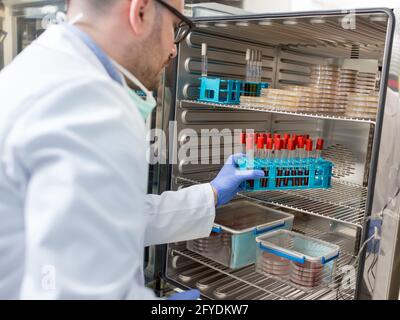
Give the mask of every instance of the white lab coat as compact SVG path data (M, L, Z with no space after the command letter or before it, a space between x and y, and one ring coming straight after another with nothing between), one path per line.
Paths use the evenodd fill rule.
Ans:
M57 26L51 28L21 54L0 75L0 298L65 299L154 299L152 291L144 288L143 255L145 246L209 236L215 216L214 197L210 184L199 185L176 192L166 192L160 196L146 195L148 168L146 160L145 126L137 109L123 88L110 78L97 58L79 38L63 27Z

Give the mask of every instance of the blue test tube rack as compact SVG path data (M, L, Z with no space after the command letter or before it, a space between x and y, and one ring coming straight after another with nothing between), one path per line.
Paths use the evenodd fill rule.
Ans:
M262 88L268 88L269 84L265 82L247 82L239 80L226 80L218 78L201 77L199 101L210 102L214 103L227 104L240 104L240 97L243 95L260 96ZM247 91L249 87L255 88L254 91Z
M290 159L284 159L274 160L270 159L256 158L252 161L245 157L238 160L238 165L240 170L256 169L264 171L265 177L259 179L246 181L241 185L245 191L267 191L278 190L330 188L332 175L333 163L322 158Z

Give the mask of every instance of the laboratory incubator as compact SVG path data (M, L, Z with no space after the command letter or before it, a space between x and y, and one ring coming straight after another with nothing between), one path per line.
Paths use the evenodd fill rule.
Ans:
M260 159L264 168L268 152L277 155L281 147L268 146L268 138L291 136L286 141L287 158L295 148L293 136L304 136L301 150L312 152L314 158L326 161L326 182L313 188L304 188L311 184L298 165L281 172L282 176L273 176L263 181L250 181L229 205L217 209L216 223L209 237L151 248L151 258L146 271L152 273L155 291L162 295L166 288L199 289L203 299L231 300L256 299L274 300L281 299L308 300L345 299L397 299L399 290L399 250L398 231L399 225L398 166L400 155L397 145L399 134L396 123L399 119L399 51L392 48L400 40L399 9L372 9L302 12L194 18L195 27L184 43L179 44L177 60L166 71L163 88L159 92L159 103L155 124L168 133L165 145L154 143L170 164L158 166L155 192L180 189L196 184L209 182L215 177L225 160L223 151L225 138L231 139L232 149L246 152L246 136L251 137L256 159ZM218 144L200 144L196 153L187 159L173 163L174 151L205 129L209 132L210 141L217 137ZM251 214L255 205L265 217L271 212L291 217L289 222L257 235L258 223ZM373 221L383 221L381 228L373 228ZM246 257L242 244L255 255ZM259 148L257 141L261 135L264 140ZM252 235L247 238L243 235L248 231ZM250 59L254 69L249 71ZM238 217L238 207L243 216Z

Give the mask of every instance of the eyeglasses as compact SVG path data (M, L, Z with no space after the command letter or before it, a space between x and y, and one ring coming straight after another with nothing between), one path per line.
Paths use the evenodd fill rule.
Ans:
M180 23L179 23L178 27L175 28L175 41L174 39L175 44L178 44L184 40L190 32L193 27L193 23L190 19L185 16L175 8L162 0L155 0L167 9L173 14L180 19Z

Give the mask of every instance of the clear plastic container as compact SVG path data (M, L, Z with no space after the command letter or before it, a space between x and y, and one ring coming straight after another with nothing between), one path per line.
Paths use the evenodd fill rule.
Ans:
M285 230L278 230L256 238L257 246L257 254L256 271L260 273L279 280L289 281L293 285L299 287L303 290L308 290L327 285L332 281L336 266L336 262L340 252L339 246L317 239L297 233Z
M213 231L209 237L200 239L192 240L187 242L187 248L192 251L202 255L225 266L234 269L240 268L255 263L256 257L255 239L258 235L262 235L277 229L283 229L292 230L294 216L290 214L277 210L265 207L246 200L240 200L218 208L214 225Z

